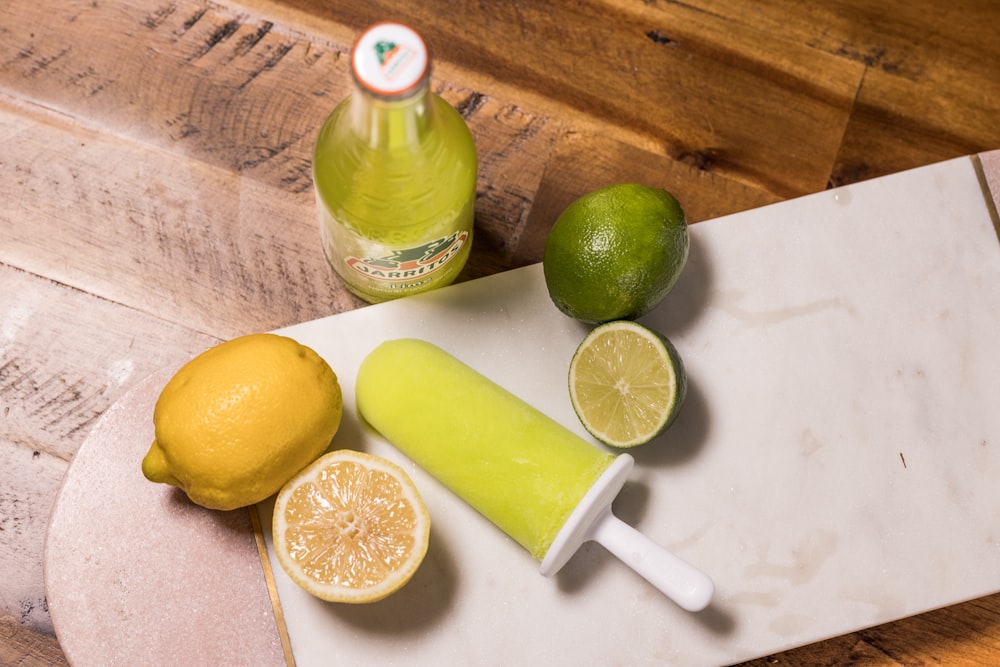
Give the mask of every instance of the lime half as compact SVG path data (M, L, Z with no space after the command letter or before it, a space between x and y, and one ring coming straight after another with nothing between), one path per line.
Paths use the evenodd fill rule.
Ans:
M580 344L571 361L569 373L569 387L572 404L583 425L595 438L608 445L620 448L628 448L647 443L668 428L679 412L686 393L686 376L680 356L670 341L660 334L635 322L622 320L605 323L592 330Z

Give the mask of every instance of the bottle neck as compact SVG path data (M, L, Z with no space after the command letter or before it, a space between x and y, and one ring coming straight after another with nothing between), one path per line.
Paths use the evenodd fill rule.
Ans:
M354 132L373 148L384 149L401 148L418 144L426 133L432 111L429 86L425 83L412 93L402 98L383 98L374 95L356 83L354 93L351 98L349 110L351 122Z

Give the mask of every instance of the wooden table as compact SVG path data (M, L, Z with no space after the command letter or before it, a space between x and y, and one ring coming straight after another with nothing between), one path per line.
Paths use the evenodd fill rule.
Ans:
M314 0L8 0L0 10L0 573L0 664L41 665L65 664L46 608L41 559L47 519L65 469L96 419L142 377L229 337L274 328L363 306L330 275L319 247L311 189L310 152L318 126L349 89L345 55L358 29L386 17L407 22L425 33L435 57L434 87L463 112L476 138L481 161L473 252L463 280L538 261L548 227L566 202L599 185L632 179L673 190L694 222L949 158L1000 147L1000 6L991 0L793 3L777 0L747 3L730 0L480 3ZM973 665L1000 662L1000 594L758 660L750 664Z

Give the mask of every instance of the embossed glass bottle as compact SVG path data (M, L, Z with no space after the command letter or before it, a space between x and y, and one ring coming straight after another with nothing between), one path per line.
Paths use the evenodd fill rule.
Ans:
M337 106L321 128L313 155L313 172L324 252L331 266L352 292L369 302L379 302L447 285L457 277L468 257L472 240L477 164L475 145L470 131L456 109L429 89L430 57L424 41L414 30L396 23L375 24L360 35L351 52L351 69L355 84L354 93Z

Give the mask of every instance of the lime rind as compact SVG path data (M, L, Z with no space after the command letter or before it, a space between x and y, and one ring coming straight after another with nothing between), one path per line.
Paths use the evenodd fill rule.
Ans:
M649 442L669 428L678 415L686 394L686 375L679 353L667 337L633 321L613 321L599 326L589 333L577 348L570 365L569 378L570 398L576 414L587 431L602 443L618 448L630 448Z
M619 320L635 320L654 309L675 286L687 261L690 243L684 211L675 197L668 191L635 183L622 183L601 188L584 195L567 206L555 221L547 237L542 260L544 277L549 295L556 307L565 314L581 321L596 324Z

